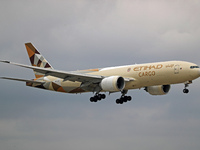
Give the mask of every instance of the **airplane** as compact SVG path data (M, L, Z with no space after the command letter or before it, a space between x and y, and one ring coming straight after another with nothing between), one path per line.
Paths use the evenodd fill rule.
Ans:
M0 60L0 62L26 68L33 70L35 75L35 79L30 80L15 78L5 77L1 77L1 79L15 80L25 82L27 86L49 90L60 92L71 93L76 93L93 92L94 96L90 97L90 102L96 102L106 98L106 94L100 94L103 92L107 92L112 93L117 92L121 92L121 97L115 100L117 104L122 104L132 100L132 97L127 95L128 90L133 89L139 89L144 88L145 91L152 95L164 95L168 93L172 84L184 83L183 93L188 93L190 89L186 88L192 83L192 81L200 77L200 70L199 66L193 63L184 61L170 61L160 62L141 64L137 64L121 66L101 68L83 70L73 71L65 71L55 70L50 64L36 48L30 43L24 43L32 66L6 61Z

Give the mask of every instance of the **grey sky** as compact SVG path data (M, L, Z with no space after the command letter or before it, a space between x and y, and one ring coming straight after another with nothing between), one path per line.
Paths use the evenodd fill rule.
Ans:
M54 68L62 70L73 70L141 63L169 60L183 60L193 62L200 65L200 15L200 0L194 0L118 0L65 0L27 1L23 0L15 1L0 1L0 17L1 21L0 30L0 58L30 65L25 49L24 42L31 42L38 48ZM198 78L189 88L191 92L187 95L182 93L183 85L173 85L169 94L165 96L152 96L141 89L129 91L129 95L133 97L132 101L123 105L115 105L115 99L119 97L120 93L111 94L107 99L94 104L88 101L92 93L73 95L48 91L27 87L23 83L11 81L0 80L0 148L6 150L33 150L37 149L50 150L58 149L62 150L66 149L75 150L79 149L86 150L90 149L99 150L105 149L116 150L126 149L131 150L151 150L160 149L165 150L174 149L178 150L199 149L200 145L200 112L199 89L200 81ZM30 79L34 77L32 71L0 63L0 76L6 76Z

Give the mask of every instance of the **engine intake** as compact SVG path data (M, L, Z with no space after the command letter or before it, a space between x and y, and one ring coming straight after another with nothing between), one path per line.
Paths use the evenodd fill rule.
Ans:
M102 89L102 90L112 92L116 92L124 89L125 85L125 82L123 77L117 76L109 76L111 77L107 77L102 80L100 84L100 85Z
M171 86L169 85L159 85L157 86L150 86L145 88L145 89L149 94L154 95L164 95L168 93L170 89Z

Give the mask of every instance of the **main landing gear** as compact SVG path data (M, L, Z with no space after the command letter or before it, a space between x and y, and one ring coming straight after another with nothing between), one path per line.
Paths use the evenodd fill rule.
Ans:
M122 93L122 96L118 99L116 101L117 104L122 104L132 100L132 97L130 96L124 96L126 95L128 91L126 90L124 90L120 93ZM96 102L106 98L106 95L105 94L101 94L97 93L92 97L90 99L91 102Z
M128 101L131 101L132 97L130 96L121 96L119 100L118 98L116 101L117 104L122 104Z
M122 93L122 95L119 100L118 98L116 101L117 104L123 104L124 103L132 100L132 97L130 96L125 96L125 93L126 95L128 91L126 90L124 90L120 93Z
M95 94L95 96L90 98L91 103L92 102L96 102L106 98L106 95L104 94Z

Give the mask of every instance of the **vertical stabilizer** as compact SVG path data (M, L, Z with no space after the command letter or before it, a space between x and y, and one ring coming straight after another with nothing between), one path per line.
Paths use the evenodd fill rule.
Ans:
M25 44L29 58L32 65L33 66L41 67L42 68L46 68L53 69L53 68L48 62L40 53L31 43L25 43ZM36 79L37 78L39 78L44 76L44 74L39 73L35 71L34 71Z

